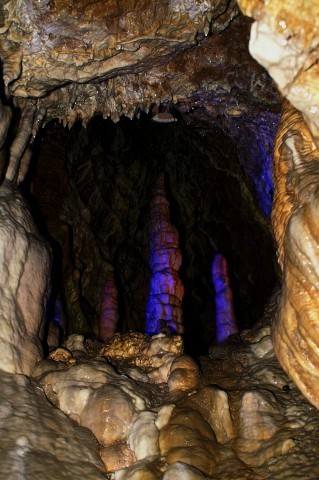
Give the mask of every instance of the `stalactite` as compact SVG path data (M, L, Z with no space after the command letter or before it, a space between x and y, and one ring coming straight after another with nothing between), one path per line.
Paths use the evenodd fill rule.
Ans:
M119 316L118 311L118 295L114 273L112 270L106 273L104 286L102 295L102 299L100 315L99 322L99 337L103 342L113 337L116 332L116 329Z
M218 342L222 342L228 338L232 334L238 333L237 321L236 320L233 308L233 295L229 278L227 261L223 255L219 253L217 253L214 258L212 265L212 278L215 290L216 318L216 338Z
M177 230L170 222L170 214L169 203L166 196L164 180L163 174L158 177L154 190L154 194L151 204L151 208L149 228L149 244L150 256L149 263L152 273L150 284L150 290L146 312L146 332L150 334L155 334L168 327L172 332L183 333L184 329L182 323L182 301L184 293L184 287L178 275L178 271L182 262L182 256L179 247L179 239Z
M28 173L29 167L31 160L33 151L32 150L32 146L35 139L38 131L42 124L45 117L46 112L46 108L40 108L34 116L33 122L31 130L31 137L29 143L26 147L21 157L20 162L18 173L17 183L20 184L24 180L27 173Z
M7 136L8 129L11 121L12 115L12 111L10 107L2 105L1 101L0 104L0 149L2 148Z
M26 148L29 141L32 129L34 116L35 112L35 107L32 105L26 105L22 112L20 121L18 131L14 140L10 148L10 154L9 163L6 174L6 179L12 181L16 181L18 177L20 162L22 156Z

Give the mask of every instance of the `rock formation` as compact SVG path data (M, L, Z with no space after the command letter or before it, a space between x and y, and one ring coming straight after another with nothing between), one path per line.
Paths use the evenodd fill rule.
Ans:
M250 45L250 50L253 56L266 67L276 82L280 91L299 111L295 110L287 101L283 101L283 111L274 151L275 177L275 196L273 214L274 231L278 244L278 258L283 271L283 290L277 318L273 326L273 334L275 350L282 365L310 401L319 408L319 392L317 387L318 369L318 295L317 255L318 239L316 214L317 205L318 153L319 126L317 100L318 94L316 83L318 76L317 58L318 59L317 15L313 15L312 8L308 8L305 2L297 2L297 6L285 2L285 9L274 1L262 6L256 2L239 1L243 10L258 20L253 24Z
M229 278L227 261L222 254L217 253L213 259L212 268L212 278L215 291L216 319L216 338L219 343L227 339L229 335L238 333L238 329L233 307L233 295Z
M0 478L70 479L84 475L88 480L110 477L115 480L172 480L180 475L184 479L318 479L318 192L317 191L319 145L317 1L237 0L244 13L255 18L250 41L250 53L268 70L286 100L275 145L275 202L272 216L283 282L279 301L275 297L267 316L252 330L245 330L210 348L209 356L199 358L199 365L183 351L182 337L161 333L152 337L132 332L117 334L104 345L74 334L42 361L43 319L49 289L50 250L38 232L21 191L28 191L28 172L38 128L56 118L71 128L79 118L86 124L97 113L116 121L123 115L133 119L154 117L156 128L177 128L179 124L196 125L199 139L205 139L214 129L215 140L203 149L199 140L196 144L196 155L189 151L186 136L184 149L173 155L174 141L157 153L151 144L150 153L157 159L143 170L142 163L115 158L111 177L116 189L108 191L99 174L104 168L108 175L113 151L100 149L98 141L88 154L89 138L80 129L73 131L80 139L73 144L79 155L66 151L65 198L58 200L61 221L56 230L61 238L61 253L71 261L63 267L64 280L62 294L71 313L73 330L78 327L92 336L98 333L98 311L108 262L121 268L121 295L131 296L127 290L136 275L140 293L146 284L144 274L137 271L144 254L137 254L133 264L138 268L127 268L127 258L147 249L142 231L145 225L147 191L158 172L165 171L173 156L171 188L188 225L183 229L183 249L189 270L195 270L193 243L199 243L197 251L207 251L227 239L240 258L245 247L252 257L262 249L241 219L225 228L227 196L235 209L234 202L243 203L263 233L268 232L267 214L272 190L264 171L256 161L257 166L243 168L254 154L243 156L243 146L237 168L231 168L230 154L223 156L226 144L215 146L225 134L231 140L242 137L231 129L262 132L260 117L277 123L280 96L264 70L244 54L250 20L240 15L234 0L64 1L7 0L0 2L0 51L4 91L0 101ZM176 230L169 223L162 178L154 204L166 217L151 222L151 252L160 253L160 260L151 256L151 269L156 273L151 283L155 295L165 296L151 301L147 312L151 333L159 331L162 319L170 328L180 334L183 287L176 273L181 263ZM224 189L219 213L203 205L214 190ZM179 186L196 171L197 162L203 169L199 190L190 183L186 189ZM257 274L246 270L241 260L243 291L255 283ZM166 226L168 250L163 250L155 227ZM188 322L200 331L199 314L194 307ZM285 370L313 405L310 405L278 364L274 352ZM255 195L261 205L264 191L267 197L263 211L251 202ZM163 102L168 122L161 122L159 106ZM101 335L105 339L112 335L106 331L103 317ZM163 257L168 256L169 271L163 270ZM41 183L51 184L49 169ZM161 313L153 318L149 313L161 307ZM110 308L107 294L103 312ZM113 317L115 321L114 289L112 299ZM188 290L193 288L185 271ZM131 313L127 307L123 326ZM218 265L225 278L225 264ZM250 181L243 181L243 170ZM47 198L57 197L57 190Z
M113 337L116 332L116 330L118 319L118 296L114 273L113 271L106 272L105 282L102 295L101 310L99 322L99 337L103 342Z
M242 478L248 472L250 478L258 475L278 480L289 477L293 474L298 456L302 453L307 459L298 470L300 478L317 478L318 470L315 454L311 454L319 420L319 414L302 396L278 365L271 343L269 318L265 319L258 329L247 331L211 348L209 357L201 358L201 377L195 360L183 353L182 337L162 334L151 337L141 333L116 334L108 344L102 345L79 336L70 336L63 346L52 352L48 358L39 362L33 374L50 400L55 405L78 425L85 426L97 437L99 453L106 469L115 480L149 478L156 480L171 478L178 473L190 479ZM94 456L94 444L89 444L93 450L87 460L91 469L99 467ZM55 478L48 469L48 479ZM76 431L80 434L80 427L73 427ZM305 438L311 443L306 447Z
M11 182L5 180L0 187L0 250L1 254L0 267L0 313L1 321L0 344L0 368L6 372L29 375L36 362L42 357L42 339L44 327L44 313L50 285L50 251L48 246L40 236L31 216L29 209L18 188Z
M170 220L170 214L169 203L167 199L165 190L164 173L157 178L150 209L149 236L149 246L150 258L149 263L152 273L150 281L150 289L145 316L146 318L146 332L150 334L158 333L166 328L175 333L183 333L182 314L182 303L184 292L184 287L178 275L178 271L182 262L182 256L179 247L179 238L177 230L172 224Z

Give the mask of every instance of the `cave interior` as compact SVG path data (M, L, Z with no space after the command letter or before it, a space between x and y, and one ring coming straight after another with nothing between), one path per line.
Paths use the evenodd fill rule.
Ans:
M287 480L298 470L300 480L318 479L319 402L316 336L317 264L316 186L317 150L316 123L307 114L318 112L311 103L314 96L304 94L304 111L290 86L304 74L309 76L318 63L314 51L308 9L300 6L304 21L301 31L289 1L282 12L276 2L173 0L124 1L8 0L0 3L0 48L2 76L0 115L0 305L2 328L0 332L0 431L7 432L0 443L0 480L70 480L85 473L87 480L252 480ZM298 48L311 57L302 64L283 61L287 58L303 58ZM314 81L304 82L302 88L313 87ZM289 82L290 69L299 73Z

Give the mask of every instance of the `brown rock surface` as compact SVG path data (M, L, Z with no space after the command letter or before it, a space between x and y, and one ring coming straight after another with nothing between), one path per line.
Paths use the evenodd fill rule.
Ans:
M211 20L221 15L226 9L227 1L184 2L177 0L162 3L157 0L137 2L111 1L106 4L102 1L90 2L86 0L74 2L57 1L53 2L27 0L23 3L13 0L2 6L3 23L2 30L1 55L4 60L4 81L12 94L23 97L29 96L40 97L59 86L72 82L83 83L89 81L106 79L130 71L137 72L168 60L186 48L196 44L198 35L208 34Z

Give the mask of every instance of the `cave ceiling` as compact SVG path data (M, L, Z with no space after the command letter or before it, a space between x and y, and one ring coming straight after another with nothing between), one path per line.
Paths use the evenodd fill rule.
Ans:
M247 112L257 107L279 105L275 87L267 74L250 56L247 49L251 20L241 15L234 1L180 2L176 0L168 2L92 2L16 1L12 0L2 5L2 22L0 51L3 64L3 79L7 97L13 97L17 104L23 107L24 101L35 106L38 111L46 110L46 121L56 117L71 127L78 118L85 123L96 113L116 120L122 115L134 116L140 110L148 112L154 103L186 103L186 107L196 104L210 104L214 115L225 111L234 115Z

